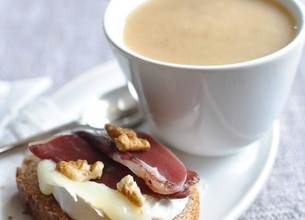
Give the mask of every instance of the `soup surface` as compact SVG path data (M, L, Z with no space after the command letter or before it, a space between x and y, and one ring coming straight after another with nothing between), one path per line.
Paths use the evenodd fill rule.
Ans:
M147 0L131 12L127 19L124 31L124 43L132 50L140 54L153 59L173 63L195 65L216 65L237 63L254 59L267 55L274 52L287 45L296 36L296 22L293 16L282 6L274 0Z

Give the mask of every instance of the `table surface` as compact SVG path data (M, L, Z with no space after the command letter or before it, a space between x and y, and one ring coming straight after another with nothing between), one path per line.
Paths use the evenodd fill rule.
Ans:
M44 75L50 75L54 81L53 91L64 83L91 67L114 58L107 44L105 37L102 32L102 18L108 0L93 0L87 1L79 0L1 0L0 5L0 80L11 80ZM240 220L248 220L266 219L275 220L296 220L305 219L305 108L305 72L303 68L305 61L304 56L284 110L281 115L281 140L279 152L273 172L261 193L251 207L243 215Z

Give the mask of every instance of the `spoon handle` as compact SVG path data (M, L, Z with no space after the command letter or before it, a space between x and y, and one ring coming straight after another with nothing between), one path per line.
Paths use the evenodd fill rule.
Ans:
M0 146L0 154L1 154L12 149L23 147L27 145L32 142L39 141L47 138L63 131L69 130L82 126L82 124L78 121L72 121L67 123L51 129L46 131L44 131L34 135L18 141L14 143L2 146Z

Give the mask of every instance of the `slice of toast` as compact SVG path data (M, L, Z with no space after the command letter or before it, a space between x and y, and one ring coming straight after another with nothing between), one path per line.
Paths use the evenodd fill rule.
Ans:
M41 193L39 189L36 170L38 161L38 159L33 156L27 156L24 160L21 167L17 168L16 177L17 186L22 198L26 203L32 215L33 219L40 220L73 220L65 213L64 213L53 196L47 196ZM199 211L200 207L199 202L199 194L196 188L194 186L191 190L191 194L188 202L185 208L182 213L175 217L174 220L199 220Z

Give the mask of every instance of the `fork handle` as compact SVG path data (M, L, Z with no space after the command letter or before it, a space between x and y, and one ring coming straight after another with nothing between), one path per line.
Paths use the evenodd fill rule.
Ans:
M1 154L12 149L19 148L28 145L29 143L45 139L51 136L67 130L70 130L83 126L79 121L72 121L67 123L51 129L46 131L44 131L26 138L18 141L14 143L6 145L0 147L0 154Z

